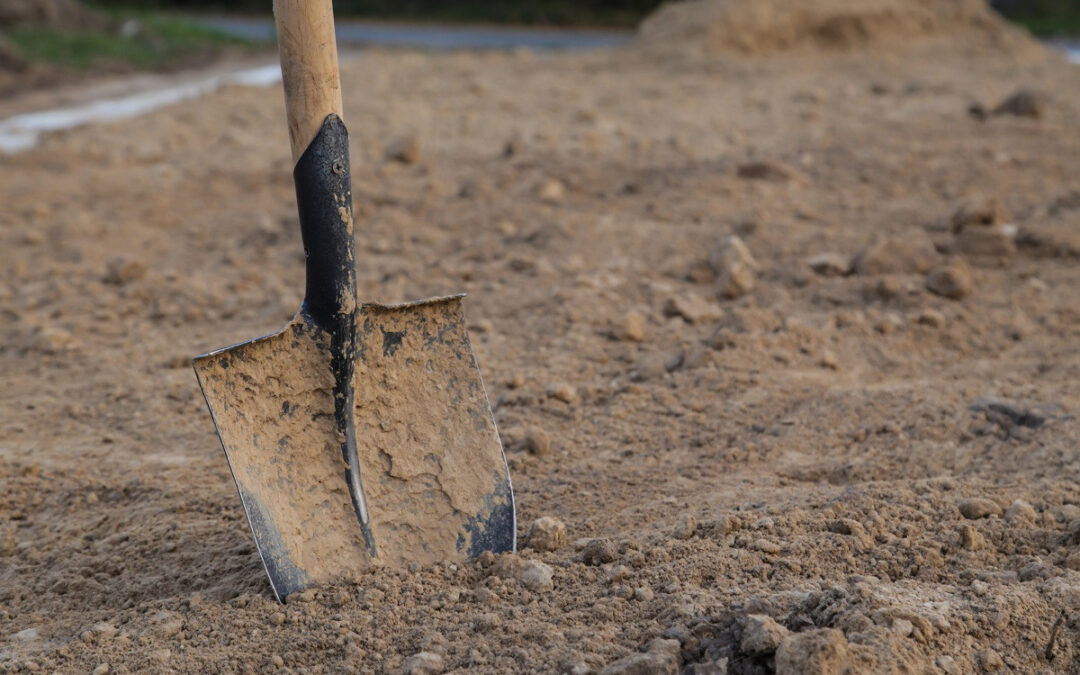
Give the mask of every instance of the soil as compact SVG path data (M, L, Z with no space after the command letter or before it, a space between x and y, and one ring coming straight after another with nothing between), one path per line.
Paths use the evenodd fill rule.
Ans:
M136 119L57 133L31 152L0 159L0 664L6 672L674 672L1080 672L1080 357L1079 236L1080 70L1036 46L995 51L977 30L835 47L808 44L757 54L690 49L661 56L644 47L588 54L367 52L344 68L345 109L352 139L360 296L393 303L465 291L471 338L508 452L518 509L520 553L461 563L370 569L353 582L274 601L190 362L191 356L281 329L295 313L305 284L281 91L231 88ZM416 138L407 162L384 153L400 137ZM998 106L1021 90L1038 95L1039 106Z

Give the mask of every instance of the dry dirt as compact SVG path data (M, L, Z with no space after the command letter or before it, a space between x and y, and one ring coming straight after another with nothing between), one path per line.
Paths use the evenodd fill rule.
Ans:
M344 69L345 107L352 135L361 297L393 302L464 291L474 345L508 450L519 509L520 554L468 563L365 572L358 583L305 594L284 606L273 601L189 357L281 328L299 305L304 277L280 91L233 88L128 122L55 133L36 149L0 163L0 672L594 672L624 673L907 672L1080 672L1080 356L1080 183L1080 69L1036 48L997 51L981 40L945 35L869 50L799 46L766 55L655 53L638 48L591 54L437 54L371 51ZM553 529L526 541L529 524L543 515L565 522L566 544Z

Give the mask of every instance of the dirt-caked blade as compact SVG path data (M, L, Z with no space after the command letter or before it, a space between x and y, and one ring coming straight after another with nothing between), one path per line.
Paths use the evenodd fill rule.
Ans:
M281 332L196 358L195 369L227 457L265 568L279 600L310 585L350 579L373 564L426 563L473 556L485 550L514 551L516 526L512 491L502 447L466 330L460 295L401 305L364 304L357 310L351 415L344 426L335 411L336 373L330 333L301 313Z

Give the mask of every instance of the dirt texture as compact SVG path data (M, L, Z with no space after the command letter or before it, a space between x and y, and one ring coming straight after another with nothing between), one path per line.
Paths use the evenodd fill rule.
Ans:
M1080 136L1080 69L1037 47L995 52L979 32L958 31L865 48L660 56L642 47L589 54L440 54L370 51L344 68L345 113L351 133L361 299L395 302L465 291L470 333L508 454L518 507L519 553L467 562L366 570L352 583L300 593L285 606L274 602L189 357L276 330L296 312L305 280L280 91L232 88L127 122L57 133L36 149L0 162L0 672L434 672L699 673L1080 672L1080 295ZM1039 114L984 114L1022 90L1041 94ZM390 141L415 137L409 163L385 156Z

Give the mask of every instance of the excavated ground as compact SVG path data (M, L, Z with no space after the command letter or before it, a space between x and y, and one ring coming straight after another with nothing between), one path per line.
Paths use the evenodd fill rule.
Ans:
M53 134L38 148L0 162L0 672L592 672L877 672L1080 672L1080 294L1080 69L1038 50L995 52L942 38L877 51L797 49L766 56L659 57L633 49L589 54L440 54L371 51L343 71L353 155L361 296L388 303L465 291L473 343L506 444L518 503L522 552L501 559L366 573L357 585L321 589L282 606L273 601L220 446L190 366L190 356L280 329L299 305L304 276L280 90L231 88L136 119ZM568 543L548 552L526 548L529 524L543 515L565 522ZM1020 88L1031 92L998 114L986 112ZM734 235L751 251L757 269L739 260Z

